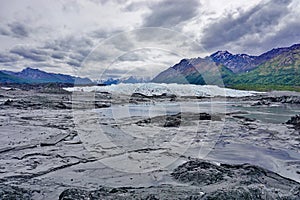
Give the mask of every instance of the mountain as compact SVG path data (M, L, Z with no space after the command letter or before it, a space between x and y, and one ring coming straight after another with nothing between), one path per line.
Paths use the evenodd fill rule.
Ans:
M241 84L258 85L279 85L296 86L300 86L300 46L297 48L292 48L288 51L282 51L272 58L263 63L253 70L247 73L236 74L232 74L232 76L229 76L227 81L225 78L225 80L228 84L235 85Z
M150 81L152 79L148 78L144 78L132 76L129 77L122 80L121 79L121 83L145 83Z
M230 53L227 51L218 51L210 56L211 59L218 65L226 66L226 67L232 71L232 72L237 73L248 71L254 69L259 63L259 61L256 56L250 56L246 54L238 54L234 55Z
M124 78L119 78L115 79L113 78L109 78L105 80L102 80L96 81L100 84L109 85L123 83L145 83L150 81L150 78L144 78L132 76Z
M97 82L105 85L109 85L116 84L120 83L120 79L107 78L109 79L105 80L102 80Z
M15 72L4 70L0 71L1 72L0 77L0 82L3 83L34 83L32 84L39 83L69 83L74 84L72 83L79 84L91 84L93 83L90 79L86 78L75 77L73 76L62 74L50 73L36 69L31 68L27 68L25 69L24 69L20 72Z
M276 85L291 86L300 86L300 44L296 44L290 47L278 48L269 51L258 56L253 56L245 54L238 54L234 55L227 51L219 51L205 58L183 59L178 63L157 75L151 82L164 83L176 83L207 84L216 84L217 77L213 77L214 73L213 69L218 69L220 72L225 86L236 87L236 86L259 85L272 86ZM210 67L213 65L218 67Z
M300 44L295 44L289 47L277 48L276 48L269 51L260 55L259 57L258 55L258 59L262 60L263 61L269 60L273 58L282 54L290 52L295 50L299 50L300 48Z
M241 73L253 70L254 69L260 65L278 56L300 48L300 44L295 44L290 47L276 48L269 51L258 56L253 56L245 54L238 54L234 55L227 51L219 51L215 53L210 56L209 57L218 65L224 66L232 71L232 72L237 73Z
M22 79L21 79L17 77L12 76L1 71L0 72L0 83L26 83L26 80Z
M199 58L189 59L182 59L179 63L168 69L162 72L151 81L151 82L162 83L174 83L185 84L189 83L192 84L203 85L207 83L205 82L211 82L208 84L218 84L210 81L215 80L215 78L211 77L215 74L216 74L213 70L217 69L211 66L215 64L213 63L212 63L210 59L206 58L201 58L197 57Z

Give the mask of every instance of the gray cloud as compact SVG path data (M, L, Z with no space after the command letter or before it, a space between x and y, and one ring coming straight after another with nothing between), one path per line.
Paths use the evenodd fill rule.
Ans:
M75 52L80 50L93 47L94 44L92 40L91 39L87 37L71 35L63 38L57 39L53 41L48 41L44 46L45 50L46 49L65 51L75 51Z
M254 34L258 34L263 35L273 30L279 23L281 19L289 13L288 5L291 3L291 0L273 0L275 1L270 1L258 5L246 12L240 12L238 18L234 18L231 13L226 16L222 18L218 21L209 25L204 31L204 35L201 39L201 43L206 49L210 49L221 48L228 43L237 41L248 35Z
M140 55L134 52L132 52L121 56L116 60L119 61L142 61L144 60L144 56L140 56Z
M10 31L5 27L3 26L1 27L0 25L0 35L2 35L6 36L10 35Z
M62 66L79 67L81 63L91 50L94 44L88 37L79 36L81 37L70 36L51 41L49 41L45 44L40 46L35 46L19 45L12 48L7 52L0 54L0 62L2 66L8 63L13 62L17 62L18 65L23 66L33 66L38 62L41 68L47 64L51 63L48 67L55 65Z
M128 70L124 69L118 69L114 68L112 69L106 69L102 75L103 77L101 78L107 78L109 77L116 78L120 77L121 74L125 74L128 73Z
M101 5L108 3L108 2L112 2L118 4L124 4L129 0L88 0L97 4L103 4Z
M10 50L10 54L11 53L24 57L23 58L29 59L33 61L39 62L46 61L48 60L48 56L46 52L42 50L28 48L21 46L17 47L15 47Z
M41 49L46 50L46 52L51 52L51 53L50 57L58 61L64 62L69 65L75 67L79 67L81 63L90 52L94 46L94 44L92 40L87 36L82 36L78 37L74 36L70 36L62 38L56 40L47 42Z
M125 31L119 28L106 27L105 29L102 28L94 30L89 33L88 34L89 37L97 39L107 39L107 38L119 33L123 31Z
M73 66L79 67L81 63L85 58L86 57L85 54L77 53L73 52L75 53L70 53L69 56L69 60L71 60L67 63Z
M0 35L9 36L17 38L23 38L28 37L30 33L30 29L25 25L19 22L14 22L9 24L0 26Z
M284 46L288 44L300 43L300 25L299 21L293 21L285 25L285 27L278 31L274 36L267 39L266 42L268 47L273 48L275 44L279 46Z
M14 62L18 61L21 57L16 55L10 54L0 53L0 63L5 63Z
M61 60L65 58L66 53L62 52L53 52L51 55L52 58Z
M256 38L251 39L239 42L240 43L239 45L241 49L238 51L244 51L244 53L247 49L245 48L248 48L255 52L255 54L260 54L269 50L273 48L283 47L292 45L296 43L300 43L300 23L297 21L291 21L283 26L278 32L267 37L263 38L260 41Z
M4 68L8 65L15 69L19 69L29 66L35 66L44 70L53 70L63 73L72 73L73 68L77 69L88 56L87 76L93 77L97 68L104 68L113 62L117 65L108 72L114 76L122 76L125 71L122 67L127 69L134 74L143 73L155 64L163 64L165 68L179 61L181 57L191 57L206 56L213 51L225 49L235 53L243 53L258 54L275 47L287 46L300 42L299 4L296 0L274 0L257 4L256 1L242 2L228 1L231 6L214 8L214 3L205 4L200 2L210 2L198 0L157 0L153 1L139 0L98 0L66 2L54 1L49 2L52 6L46 6L38 0L20 2L16 5L12 2L7 2L7 7L1 7L0 17L3 21L0 25L0 38L1 42L0 57L0 66ZM149 48L155 48L166 51L157 54L141 50ZM180 33L184 33L191 39L200 40L205 49L192 42ZM124 37L115 35L123 31L133 30L139 28L135 33L125 32ZM249 10L243 11L242 7L249 4L254 7ZM169 33L166 28L171 28L180 32ZM172 52L180 57L169 56L167 52ZM91 54L89 54L97 45L101 46ZM146 26L157 27L161 28L145 29ZM25 46L30 43L34 46ZM163 56L160 59L154 56ZM158 71L164 68L159 67Z
M128 5L124 8L124 11L132 12L137 10L140 9L140 4L134 3L132 3Z
M16 23L12 23L7 26L9 26L11 31L14 35L16 37L27 37L29 36L29 32L30 32L28 28L28 27L25 26L25 25L18 22L14 22Z
M157 3L149 7L152 11L150 15L146 16L144 20L144 26L149 27L170 27L175 26L194 17L198 14L197 12L199 8L200 4L198 0L190 0L186 1L178 0L164 0L162 1Z
M108 37L110 33L106 30L102 29L97 29L99 30L92 31L89 35L94 38L101 39L99 38L104 38Z
M66 62L67 64L72 66L75 67L80 67L81 63L73 60L72 61L68 61Z

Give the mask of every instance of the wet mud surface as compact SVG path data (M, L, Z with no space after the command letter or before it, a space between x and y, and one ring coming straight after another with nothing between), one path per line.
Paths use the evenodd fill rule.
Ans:
M135 94L131 96L114 96L107 93L98 93L74 94L61 90L42 91L34 89L16 89L0 88L0 199L233 199L300 199L300 137L299 130L300 98L298 93L289 93L275 92L251 97L231 98L201 98L165 96L151 97Z

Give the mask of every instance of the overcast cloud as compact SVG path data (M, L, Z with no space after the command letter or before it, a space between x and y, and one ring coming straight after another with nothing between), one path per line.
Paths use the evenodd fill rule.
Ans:
M257 55L276 47L289 46L295 43L300 43L300 23L298 19L300 15L300 2L296 0L254 0L250 1L238 0L183 0L116 0L112 1L104 0L64 0L60 1L44 0L0 0L0 69L17 71L27 67L33 67L52 72L89 76L97 80L103 71L109 72L106 76L143 75L152 76L178 62L182 57L191 57L206 56L218 50L227 50L234 53L244 53ZM142 29L148 27L157 27L161 29ZM196 45L190 41L197 41Z
M181 0L164 0L159 2L158 2L150 6L151 12L151 13L144 18L144 26L149 27L167 27L167 28L176 26L185 21L190 20L194 17L198 15L198 10L200 10L200 1L196 0L183 1Z

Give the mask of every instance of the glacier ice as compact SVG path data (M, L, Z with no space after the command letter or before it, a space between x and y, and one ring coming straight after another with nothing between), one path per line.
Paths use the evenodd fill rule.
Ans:
M82 87L64 88L71 92L75 91L94 92L106 92L110 93L114 95L131 95L135 93L139 93L148 96L158 96L163 94L181 96L186 96L207 97L214 97L218 96L225 97L237 97L252 96L261 92L253 91L245 91L226 88L219 87L214 85L200 85L184 84L180 84L172 83L174 84L154 83L144 83L126 84L122 83L120 84L104 86L90 86Z

